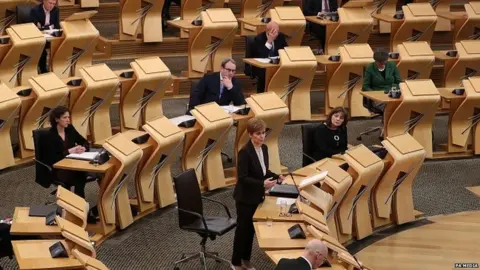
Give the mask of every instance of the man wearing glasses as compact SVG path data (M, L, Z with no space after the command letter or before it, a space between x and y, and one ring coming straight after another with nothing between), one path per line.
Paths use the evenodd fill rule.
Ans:
M220 72L215 72L205 75L192 90L191 92L188 110L189 111L198 105L213 102L217 102L217 104L221 106L232 104L238 106L245 104L245 100L239 80L234 77L236 70L236 62L230 58L226 59L221 62L221 68Z
M303 256L295 259L286 259L284 258L279 261L275 270L293 270L291 269L300 270L309 270L316 269L323 265L327 258L328 253L328 249L324 242L317 239L315 239L308 242L304 252Z

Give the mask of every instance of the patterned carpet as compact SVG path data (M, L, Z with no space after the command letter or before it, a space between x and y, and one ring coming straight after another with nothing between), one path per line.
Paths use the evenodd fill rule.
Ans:
M158 211L134 224L105 242L97 249L99 259L112 269L173 269L173 262L180 257L181 252L198 251L200 239L197 235L181 231L178 227L175 208L171 207ZM414 195L415 207L427 215L447 214L462 211L480 209L480 201L464 187L480 185L478 159L462 159L464 160L428 161L421 170L414 185ZM15 206L27 206L41 204L54 198L47 190L34 183L34 169L32 165L21 168L0 171L0 217L12 216ZM292 170L301 167L301 136L300 125L286 125L280 136L281 162ZM208 247L219 252L221 256L230 259L233 240L233 231L213 242L209 242ZM357 120L349 122L349 140L353 145L358 143L355 139L362 130L379 124L379 120ZM272 269L273 265L255 242L252 260L258 269ZM169 117L181 115L187 100L168 100L164 104L165 114ZM438 117L435 123L435 144L446 142L447 117ZM235 215L235 210L231 187L208 194L225 203ZM98 187L96 183L88 183L87 188L87 200L94 206ZM231 155L233 151L234 132L231 132L224 148L225 152ZM210 215L223 214L223 209L207 203L205 209ZM15 260L1 259L0 264L6 269L17 269ZM180 269L199 269L198 261L192 261ZM364 139L363 143L367 144L378 143L378 139L373 135ZM226 265L209 262L209 269L226 269ZM113 123L118 123L117 107L113 106L111 112ZM179 156L173 167L173 175L180 173L180 161ZM130 193L134 194L134 183L129 183ZM356 251L362 248L356 246Z

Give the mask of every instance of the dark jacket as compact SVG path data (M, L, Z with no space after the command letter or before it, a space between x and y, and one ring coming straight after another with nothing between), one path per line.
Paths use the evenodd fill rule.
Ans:
M71 124L65 130L66 144L59 135L55 126L43 132L40 130L36 131L38 138L35 144L35 157L38 162L36 164L35 181L47 189L52 183L52 181L58 181L56 171L53 167L54 164L64 158L68 155L68 150L76 145L82 145L88 147L87 142L76 130ZM51 170L50 170L42 164L49 166Z
M51 166L64 158L69 154L67 150L74 147L77 145L81 145L87 147L87 140L80 135L73 125L69 125L65 130L65 137L66 141L65 145L64 142L58 133L56 127L51 127L48 134L43 150L45 161L43 162L50 166Z
M275 269L276 270L310 270L312 269L309 264L303 257L301 257L294 259L290 259L282 258L278 263Z
M342 153L347 150L348 143L347 128L340 127L335 130L328 128L326 124L322 124L317 128L315 132L314 143L314 159L318 161L319 160L333 156L333 155Z
M271 177L276 180L279 176L269 170L269 164L268 147L264 144L262 146L263 156L267 174L263 175L263 171L257 154L251 141L250 141L238 152L237 177L237 181L233 195L234 199L238 202L249 204L260 204L264 199L265 193L264 184L264 180Z
M304 8L304 15L307 16L315 16L320 12L322 12L322 6L323 0L308 0ZM329 12L336 12L338 8L338 4L337 0L328 0Z
M274 40L273 45L274 43L273 50L273 55L270 55L270 50L264 45L267 41L267 37L266 32L262 32L264 33L261 33L255 37L254 42L256 50L254 54L255 59L256 58L267 58L270 56L279 56L278 51L279 49L283 49L288 46L286 39L286 37L283 33L279 32L277 38Z
M212 102L217 102L221 106L230 104L230 102L237 106L245 104L245 99L243 94L241 85L240 81L233 77L232 82L233 87L229 91L225 86L220 100L220 72L213 72L215 73L206 74L198 83L195 88L192 89L190 97L189 106L189 111L198 105L207 103Z
M37 27L37 22L42 28L46 27L45 22L45 12L43 7L43 3L38 5L34 6L31 10L30 14L31 20ZM59 9L58 7L54 7L50 12L50 23L52 26L53 24L55 29L60 29L60 18Z
M390 90L390 89L394 83L398 88L398 85L401 81L400 73L395 63L391 62L387 62L385 66L385 79L378 69L375 62L368 64L365 70L363 81L363 91L371 91L382 90L380 91Z

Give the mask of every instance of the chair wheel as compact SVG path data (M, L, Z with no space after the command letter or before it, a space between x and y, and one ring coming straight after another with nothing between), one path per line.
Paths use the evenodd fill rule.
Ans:
M362 141L362 137L360 136L356 138L358 141Z
M180 270L180 269L177 265L176 267L175 265L174 270Z
M228 158L227 160L230 164L231 162L232 164L233 160L232 158Z
M220 260L216 260L215 259L216 263L221 263L221 261Z

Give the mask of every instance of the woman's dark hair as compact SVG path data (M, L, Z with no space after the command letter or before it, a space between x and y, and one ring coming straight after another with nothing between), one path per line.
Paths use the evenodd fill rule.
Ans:
M385 62L387 61L389 56L388 57L388 52L381 50L377 50L376 52L375 50L373 57L376 62Z
M54 127L57 125L56 119L60 119L62 115L63 115L67 112L70 112L69 109L63 106L58 106L51 111L49 117L50 124L53 128Z
M344 121L340 127L341 128L345 128L347 124L348 120L348 114L347 110L343 107L337 107L330 111L330 112L327 116L327 118L325 124L329 127L333 126L332 125L332 119L333 115L339 112L343 113L344 117Z

